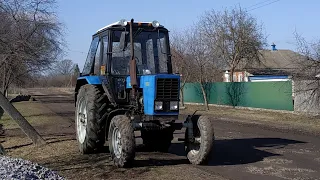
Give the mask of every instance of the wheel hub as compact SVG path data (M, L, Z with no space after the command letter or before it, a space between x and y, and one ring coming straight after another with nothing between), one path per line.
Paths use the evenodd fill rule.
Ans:
M122 151L121 136L120 132L118 128L114 128L112 135L112 143L114 151L115 156L118 158L120 158Z
M85 141L86 133L87 119L87 115L86 104L84 98L81 98L79 101L78 109L77 120L77 134L79 142L82 143Z
M202 142L201 133L199 130L194 130L199 128L197 124L193 124L193 133L194 137L193 141L190 141L187 139L187 144L189 150L192 155L196 155L200 152L201 142L202 144L201 140ZM188 137L188 132L186 132L186 138L189 138Z
M195 141L193 143L189 142L189 146L190 152L194 155L198 154L200 150L201 140L201 136L199 137L195 137Z

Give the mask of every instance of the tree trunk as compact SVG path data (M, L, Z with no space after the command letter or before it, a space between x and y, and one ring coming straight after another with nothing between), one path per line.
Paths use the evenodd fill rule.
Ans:
M0 144L0 155L5 155L6 153L6 152L1 143ZM0 137L3 136L4 136L4 131L3 126L4 125L0 124ZM0 106L0 112L2 110ZM0 120L1 118L1 113L0 115Z
M180 102L182 107L184 107L184 97L183 86L180 90Z
M204 88L202 83L200 83L201 88L204 100L204 103L206 110L209 110L209 104L208 106L207 96Z
M233 73L234 75L234 68L231 68L230 73L230 82L234 82Z
M0 121L4 113L4 111L1 107L0 105Z
M8 91L7 87L4 91L4 95L7 99L8 95Z
M180 101L182 106L184 107L185 106L184 101L184 91L185 81L184 81L181 86L180 89Z
M30 138L35 145L43 145L47 143L45 141L40 135L29 123L19 112L8 100L1 92L0 94L0 106L10 115L12 119L16 121L16 122L20 127L25 134Z

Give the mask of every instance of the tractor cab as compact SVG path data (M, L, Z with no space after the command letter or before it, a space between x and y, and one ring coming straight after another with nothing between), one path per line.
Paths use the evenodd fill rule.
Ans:
M94 78L102 82L109 82L102 85L111 91L108 93L114 104L120 107L126 107L139 104L139 109L135 109L153 120L159 116L177 116L179 107L179 76L172 74L172 70L168 32L159 22L155 21L149 23L143 22L139 22L133 23L131 27L129 22L122 20L98 30L93 36L90 48L84 68L81 76L87 78ZM129 98L132 93L137 93L135 99ZM132 92L133 86L135 86L137 92ZM132 67L129 62L133 63ZM131 84L134 80L134 85Z

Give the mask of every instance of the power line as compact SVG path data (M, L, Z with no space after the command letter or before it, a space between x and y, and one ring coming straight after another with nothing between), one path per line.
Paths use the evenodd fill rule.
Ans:
M281 0L276 0L271 2L257 7L249 9L248 11L247 9L247 12L258 9L263 7L277 2ZM266 0L265 2L267 2ZM259 4L259 3L258 2L258 4ZM261 3L260 2L260 4L261 4ZM252 7L252 6L251 5L251 7Z
M255 6L266 3L266 2L271 1L273 0L266 0L255 4L248 7L247 8L247 9L252 8Z
M86 53L81 51L75 50L69 50L70 52L74 52L83 54L87 54Z

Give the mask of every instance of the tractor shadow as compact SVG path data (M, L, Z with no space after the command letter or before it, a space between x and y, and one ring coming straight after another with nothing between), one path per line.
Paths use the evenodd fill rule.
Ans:
M210 166L233 165L237 165L253 163L263 161L264 158L281 156L283 155L275 153L269 152L273 150L282 149L291 144L302 144L306 142L280 138L246 138L244 139L226 139L216 140L213 152L211 154L207 165ZM156 156L153 154L149 154L150 159L142 160L136 160L135 166L141 167L142 166L162 166L169 165L190 164L186 157L186 154L184 150L184 143L173 143L170 148L168 153L160 153ZM140 149L138 147L137 152L145 152L142 146Z

